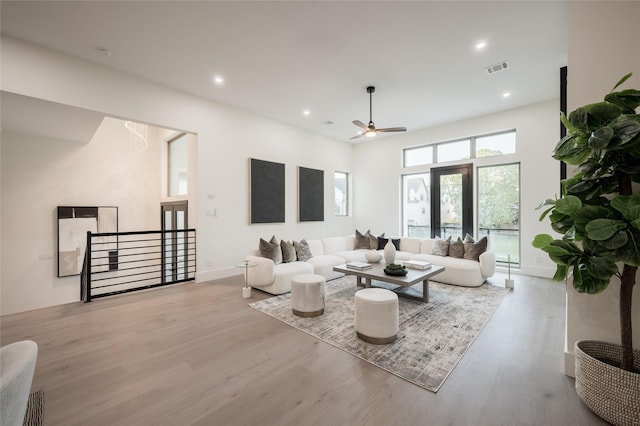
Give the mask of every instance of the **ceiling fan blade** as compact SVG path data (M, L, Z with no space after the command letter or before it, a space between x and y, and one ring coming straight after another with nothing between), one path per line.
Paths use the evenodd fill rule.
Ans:
M360 132L362 133L359 133L349 139L355 139L365 136L366 133L364 132Z
M366 131L368 129L367 125L366 125L362 122L358 120L354 120L353 123L355 125L361 128Z
M395 127L391 128L385 128L377 129L374 131L379 132L402 132L406 131L406 127Z

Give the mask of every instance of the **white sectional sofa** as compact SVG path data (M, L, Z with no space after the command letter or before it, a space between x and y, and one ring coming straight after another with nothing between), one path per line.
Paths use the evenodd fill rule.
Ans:
M256 247L251 249L246 259L257 266L248 268L247 275L248 285L272 294L283 294L291 291L291 277L300 274L314 273L324 276L327 281L344 275L334 272L332 267L348 262L357 261L366 262L365 254L371 249L355 249L355 235L349 235L307 241L312 255L309 260L275 264L273 260L260 256L260 250ZM406 237L402 237L396 255L396 263L406 260L418 260L430 262L435 265L444 266L445 270L434 277L433 281L468 287L476 287L481 285L495 273L495 254L490 251L486 251L479 256L479 261L431 254L434 240Z

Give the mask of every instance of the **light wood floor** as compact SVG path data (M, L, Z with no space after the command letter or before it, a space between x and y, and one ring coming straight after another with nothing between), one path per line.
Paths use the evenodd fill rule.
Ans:
M508 296L437 394L420 388L253 309L241 298L241 278L198 284L192 283L103 299L86 304L80 302L1 317L1 345L24 339L36 340L40 348L32 390L45 389L45 425L507 425L605 425L576 398L573 380L563 374L563 335L565 316L564 284L516 275L516 289ZM490 280L497 285L503 285L505 276L499 275ZM269 295L253 290L253 301Z

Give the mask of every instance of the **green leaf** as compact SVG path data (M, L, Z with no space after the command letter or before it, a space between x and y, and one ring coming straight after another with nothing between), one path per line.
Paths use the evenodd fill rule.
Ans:
M589 132L594 131L613 122L615 120L622 114L622 109L618 106L609 102L600 102L584 106L587 116L587 127Z
M626 219L630 220L634 220L640 218L640 196L638 195L626 196L622 195L618 195L611 199L610 205L616 210L622 214Z
M555 273L552 279L555 281L564 281L567 277L568 267L564 265L557 265L557 268Z
M573 285L576 290L582 286L582 272L578 265L574 265L573 270Z
M571 241L563 240L554 240L549 243L550 246L553 246L558 247L564 250L568 253L575 255L581 255L582 251L576 244Z
M615 262L609 258L601 257L592 257L586 265L586 272L588 275L601 280L610 280L612 276L618 272L618 269Z
M581 209L582 203L578 197L570 195L557 201L555 205L558 212L566 215L573 216Z
M573 133L579 130L573 125L571 123L567 117L562 111L560 114L560 119L567 131L567 133Z
M610 238L601 242L601 245L610 250L614 250L622 247L626 245L628 241L628 235L625 229L617 232Z
M577 138L578 134L576 133L568 133L558 142L553 151L556 156L566 156L569 151L575 147L576 143L575 139Z
M616 84L611 91L612 92L629 79L632 75L632 73L628 73L619 80Z
M640 123L634 119L627 115L623 115L613 122L609 127L614 131L616 138L620 139L619 145L623 145L634 139L640 132Z
M549 245L554 239L551 235L547 234L539 234L534 237L534 239L532 242L532 246L536 248L541 249Z
M593 189L597 184L597 180L581 180L566 187L567 193L572 194L578 194L583 192L587 192Z
M541 249L546 252L551 256L555 256L557 258L562 259L562 263L566 263L566 259L570 257L571 257L571 252L570 252L565 249L561 247L555 246L550 244L542 248Z
M634 266L640 266L640 232L631 231L633 232L629 232L629 242L623 247L617 251L618 259L622 261L627 264Z
M563 161L571 165L579 165L583 163L591 157L592 151L586 146L580 146L572 149L562 156L556 155L553 156L554 159Z
M595 219L588 223L585 228L588 238L597 241L603 241L609 239L617 232L626 228L626 224L622 221L613 219Z
M598 279L592 276L585 274L582 278L580 282L575 281L575 267L574 269L574 287L577 291L581 293L596 294L600 293L608 287L610 280L606 280Z
M573 128L577 130L587 131L588 128L587 123L587 111L583 108L578 108L569 114L568 121Z
M555 205L556 201L556 200L551 199L547 199L536 207L536 210L538 210L544 207L544 206L551 205Z
M631 222L631 226L637 230L640 230L640 219L636 219Z
M554 209L554 207L550 207L550 208L542 212L542 213L539 218L539 221L545 220L544 219L549 213L550 212Z
M599 129L592 133L589 139L589 144L592 149L601 149L606 147L609 143L614 134L614 130L610 127L606 126Z
M629 89L623 91L611 93L605 96L604 100L619 106L623 112L629 114L633 114L635 110L640 104L640 91L633 89Z

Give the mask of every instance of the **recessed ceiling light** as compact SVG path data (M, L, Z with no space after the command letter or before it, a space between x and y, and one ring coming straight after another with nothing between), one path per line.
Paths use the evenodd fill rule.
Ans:
M310 111L308 110L304 110L303 113L303 115L308 116L310 115Z
M217 75L213 77L213 79L214 83L218 85L223 85L224 83L224 78L221 76Z
M487 44L485 41L481 41L477 43L476 44L475 46L476 50L481 50L485 48Z
M511 96L511 92L505 92L501 95L505 98L507 98Z

